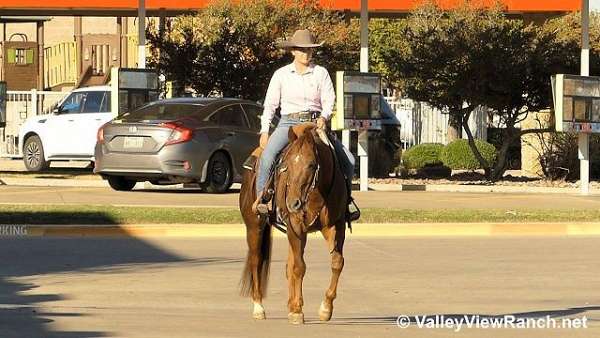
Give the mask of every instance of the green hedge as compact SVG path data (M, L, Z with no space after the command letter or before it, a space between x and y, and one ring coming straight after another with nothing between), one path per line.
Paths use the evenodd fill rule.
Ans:
M468 143L468 140L460 139L452 142L445 147L440 154L440 158L444 165L449 167L454 170L472 170L481 169L481 166L475 157ZM479 151L488 164L493 165L496 159L496 150L494 146L487 142L479 140L475 140L476 146Z
M436 143L424 143L412 147L405 151L402 156L403 163L406 168L411 169L420 169L426 166L431 166L442 165L442 162L440 158L440 152L444 149L444 145Z

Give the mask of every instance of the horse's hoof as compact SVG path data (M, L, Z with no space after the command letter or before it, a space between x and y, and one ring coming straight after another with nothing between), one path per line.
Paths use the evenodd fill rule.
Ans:
M290 324L301 325L299 324L304 324L304 314L302 313L289 313L288 316L288 320Z
M257 320L265 320L266 318L265 312L264 311L262 312L257 312L253 313L253 318Z
M253 318L258 320L262 320L266 319L265 311L263 306L259 303L254 303L253 316Z
M319 311L319 319L322 321L328 321L331 319L332 315L332 309L327 309L324 302L322 302Z

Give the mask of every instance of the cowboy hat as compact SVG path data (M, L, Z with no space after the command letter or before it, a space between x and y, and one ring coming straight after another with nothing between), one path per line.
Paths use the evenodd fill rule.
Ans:
M291 48L295 47L302 48L311 48L323 46L323 42L319 43L316 43L314 35L310 31L305 29L306 30L296 30L291 38L287 40L285 40L281 43L281 47L286 48Z

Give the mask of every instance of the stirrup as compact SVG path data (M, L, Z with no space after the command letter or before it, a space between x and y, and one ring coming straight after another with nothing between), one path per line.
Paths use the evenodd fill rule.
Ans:
M257 198L253 204L252 206L252 210L255 214L259 215L264 216L268 215L268 207L262 195L261 197Z
M349 201L348 203L346 215L346 219L348 223L358 220L360 218L361 214L360 210L352 197L349 197ZM357 211L350 211L350 205L353 205L356 210Z
M257 198L252 207L252 210L255 214L263 216L268 216L270 212L270 208L269 205L274 193L273 189L269 188L266 193L267 194L263 193L260 197Z

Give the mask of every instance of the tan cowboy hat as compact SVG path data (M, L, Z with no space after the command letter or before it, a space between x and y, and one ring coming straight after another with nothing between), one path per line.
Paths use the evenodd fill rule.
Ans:
M305 29L306 30L296 30L291 38L282 42L280 47L287 48L291 48L295 47L304 48L313 48L322 46L324 42L316 43L314 35L310 31Z

